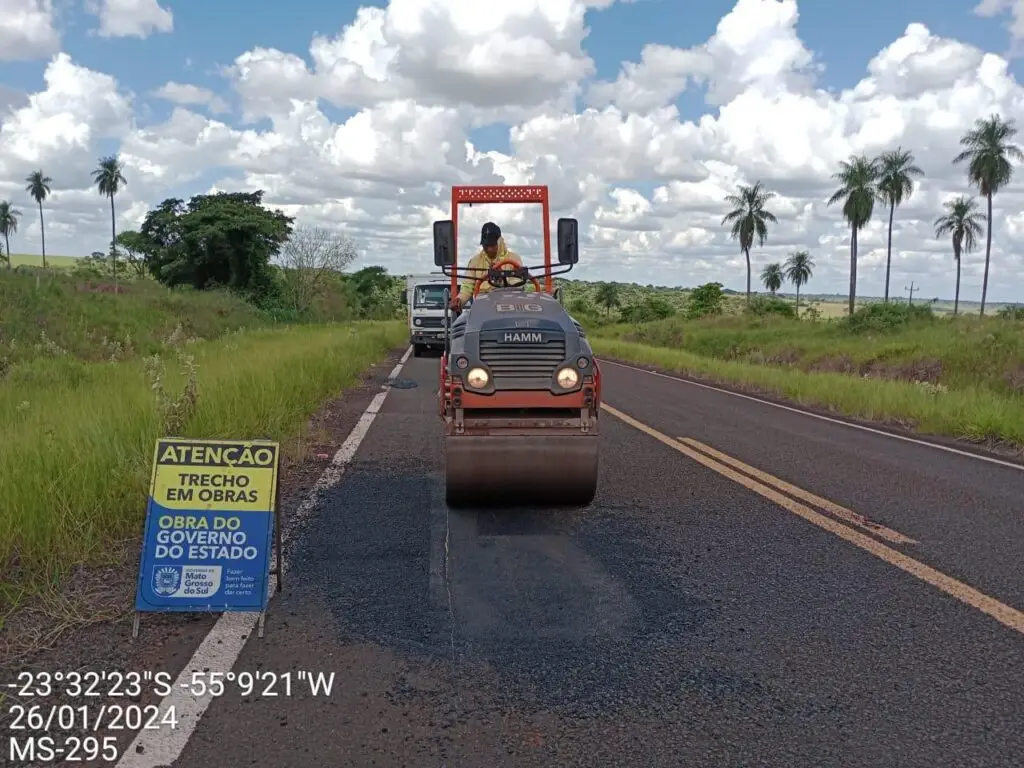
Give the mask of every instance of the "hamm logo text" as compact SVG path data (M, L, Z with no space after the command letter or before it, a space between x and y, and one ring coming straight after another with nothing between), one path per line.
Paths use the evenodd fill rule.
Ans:
M542 333L536 332L505 332L503 338L503 343L544 343L544 337Z

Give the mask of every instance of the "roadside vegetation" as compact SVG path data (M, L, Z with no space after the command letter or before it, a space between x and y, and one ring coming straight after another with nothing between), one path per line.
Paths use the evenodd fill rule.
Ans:
M994 115L979 120L961 139L962 151L950 161L965 171L965 181L980 195L963 194L946 202L933 224L935 237L949 243L953 300L891 297L892 234L900 206L913 197L915 180L923 175L911 151L899 146L874 158L855 156L842 163L833 177L837 187L826 203L839 206L850 230L850 283L843 308L840 296L820 296L807 291L816 270L813 253L798 249L783 263L764 264L759 276L767 296L753 292L751 252L769 242L776 219L770 208L774 194L759 182L741 187L725 201L732 207L721 222L746 258L746 293L727 292L717 281L690 290L565 282L562 295L569 310L589 328L596 351L604 356L699 377L855 417L888 422L922 431L1024 450L1024 306L990 306L986 300L991 263L992 198L1011 184L1015 161L1024 160L1024 154L1012 140L1018 132L1013 122ZM866 300L857 295L858 234L879 211L889 220L884 297ZM984 236L984 276L979 304L960 299L961 261L979 250Z
M860 302L853 315L846 315L837 297L813 297L797 317L795 299L752 295L749 305L744 295L726 292L718 282L688 290L632 288L628 297L622 286L566 282L562 288L565 305L586 328L596 352L605 357L693 377L846 415L1024 452L1024 306L1001 305L993 316L953 315L950 306L936 307L937 302Z
M288 440L300 432L310 416L327 399L358 381L358 375L405 339L402 322L363 322L234 331L209 342L171 334L158 354L124 361L85 363L62 356L44 356L14 367L0 389L0 420L5 426L0 451L0 538L9 586L41 580L55 584L74 564L101 562L112 542L138 533L145 506L153 441L162 434L201 437L259 437Z
M592 341L598 355L718 382L855 417L886 422L924 432L1019 448L1024 447L1024 316L1006 310L1001 317L938 317L929 308L879 303L858 309L853 317L811 322L775 314L715 316L690 321L679 317L643 324L605 326Z
M323 229L294 226L292 219L263 205L261 191L166 200L148 214L140 231L112 233L116 247L79 259L14 257L0 273L0 484L0 614L6 616L29 598L57 594L77 566L115 565L133 552L144 514L153 441L164 434L198 437L264 437L283 441L291 459L304 450L304 429L322 403L359 381L360 374L404 342L407 334L400 300L402 280L378 266L350 270L358 254L355 242ZM125 181L108 158L97 173L108 199ZM49 177L34 173L32 185L44 201Z
M157 435L297 437L316 408L406 337L400 278L375 265L352 271L358 248L352 240L327 230L295 226L293 219L264 205L261 190L165 200L148 212L138 230L116 231L116 197L129 182L118 157L101 158L91 178L101 202L111 208L111 242L87 258L73 259L46 253L44 212L54 181L40 168L25 177L26 192L41 216L40 257L12 254L22 213L11 201L0 201L0 240L5 268L0 268L0 471L0 554L5 565L1 608L14 606L27 594L58 586L73 567L119 556L113 544L138 535L144 509L150 448ZM992 115L963 136L963 152L954 159L980 197L965 194L946 203L934 223L935 237L949 243L953 300L890 297L892 229L921 172L911 152L900 147L874 158L852 157L838 168L829 205L840 205L850 229L850 283L847 295L814 294L815 253L798 249L781 262L755 266L757 250L772 238L774 193L759 182L735 190L722 224L744 255L746 290L736 294L714 281L692 289L558 280L566 307L587 327L598 354L717 381L850 415L978 441L1024 447L1024 308L986 304L990 267L992 198L1012 181L1012 160L1022 160L1013 123ZM889 241L884 298L857 296L857 235L878 211L888 218ZM978 253L984 235L985 269L980 304L960 298L961 261ZM754 291L755 274L765 292Z

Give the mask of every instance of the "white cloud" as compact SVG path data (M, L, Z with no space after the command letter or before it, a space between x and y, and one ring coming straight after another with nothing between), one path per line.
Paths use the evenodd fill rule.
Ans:
M23 60L47 57L57 52L61 43L60 36L55 27L54 10L52 0L0 0L0 61Z
M448 189L454 183L540 183L549 184L554 214L579 217L586 246L577 276L692 285L714 279L740 290L745 282L744 260L721 224L727 194L758 179L778 194L770 205L779 218L765 247L752 252L754 279L767 262L807 248L818 264L810 290L845 292L850 234L836 206L826 206L838 162L853 153L873 154L900 145L912 150L927 175L895 218L892 293L913 280L927 296L951 294L953 275L948 245L932 235L943 200L968 191L962 168L950 165L961 135L977 118L996 112L1024 123L1024 91L1001 56L936 35L917 22L865 63L864 78L846 91L826 89L818 56L798 38L795 0L739 0L706 42L682 50L653 44L609 82L593 82L595 50L586 50L586 14L611 4L611 0L498 0L485 6L465 0L394 0L385 8L364 8L339 34L313 37L310 64L296 52L257 48L238 56L227 71L247 120L266 119L260 127L227 119L223 94L171 82L157 92L177 105L166 123L135 126L131 99L109 75L87 70L60 54L47 69L46 88L4 120L0 140L0 195L15 198L26 214L19 247L30 250L38 233L20 181L33 167L45 167L63 189L49 204L47 250L86 253L104 241L108 221L87 177L105 137L120 140L130 185L119 198L120 226L134 226L147 205L167 197L219 189L265 189L267 201L304 220L342 228L359 240L365 260L402 273L429 266L430 221L448 215ZM1015 187L997 195L990 297L997 301L1018 298L1024 286L1024 189ZM461 247L473 247L473 228L489 218L500 222L517 252L533 256L541 251L539 210L482 206L466 210ZM860 292L882 294L888 213L880 209L861 235ZM473 128L497 122L508 134L509 154L470 142ZM682 117L674 101L681 91L698 86L710 105L704 115ZM965 260L961 297L978 298L984 251ZM343 117L325 115L323 103L345 110ZM503 57L482 56L484 39ZM588 106L578 113L573 100L586 93Z
M126 137L132 129L132 106L130 96L120 92L115 78L77 65L64 53L54 57L44 72L46 90L30 95L28 104L13 111L0 128L0 178L20 180L33 169L43 166L53 178L55 188L73 188L81 185L81 179L96 162L96 142L101 139L118 139Z
M590 92L591 103L598 105L614 103L625 109L639 111L659 108L673 101L691 82L708 84L707 101L714 105L725 105L750 88L754 88L768 95L802 90L808 82L814 58L796 35L797 5L792 1L737 0L736 5L718 24L715 35L704 44L686 50L655 44L644 47L640 64L624 63L622 72L614 83L599 83Z
M974 13L983 17L993 17L1008 12L1012 19L1009 28L1012 37L1016 40L1024 39L1024 0L981 0L974 9Z
M623 109L635 112L649 112L670 104L691 85L705 82L711 74L713 60L708 52L702 48L683 50L660 44L649 44L642 49L640 63L624 62L622 71L614 82L600 82L591 87L587 95L589 105L600 107L616 104Z
M581 46L586 33L583 17L587 9L610 6L615 0L494 0L484 4L473 0L392 0L385 8L361 7L354 21L336 36L315 36L310 47L312 70L299 55L261 47L240 55L229 69L249 116L266 116L289 97L322 97L338 107L365 107L382 100L412 98L427 105L472 105L485 109L525 108L562 100L580 79L593 73L594 63Z
M185 107L189 105L206 106L215 114L221 114L229 111L229 107L224 99L214 94L211 90L193 85L170 81L153 92L155 96Z
M168 33L173 31L173 16L171 11L161 6L157 0L87 0L86 5L87 10L99 18L100 24L98 34L102 37L131 37L146 38L151 34L159 32Z

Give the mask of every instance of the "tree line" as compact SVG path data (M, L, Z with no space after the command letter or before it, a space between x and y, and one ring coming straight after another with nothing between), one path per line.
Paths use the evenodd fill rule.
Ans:
M369 266L349 274L343 272L359 255L354 240L322 227L295 225L295 218L263 205L263 190L195 195L187 201L170 197L148 212L139 229L119 233L115 240L139 275L146 274L168 287L185 286L195 290L222 288L235 292L260 307L296 318L313 315L336 317L339 312L365 318L383 319L395 316L399 308L400 281L380 266Z
M342 311L362 317L392 317L398 310L399 281L380 266L367 267L348 275L341 272L359 256L352 239L320 227L294 226L294 218L263 206L263 191L195 195L187 201L170 197L148 212L138 230L116 231L115 195L127 185L121 162L117 155L101 158L92 175L97 192L111 201L111 237L109 253L95 251L77 265L81 271L113 279L115 292L119 290L122 277L150 277L169 287L186 286L196 290L227 288L264 308L299 318L320 309L333 316ZM52 180L41 168L26 176L26 190L39 206L43 268L47 267L43 203L51 193ZM17 233L20 214L10 201L0 201L0 232L4 237L4 258L11 269L10 237ZM332 302L341 306L323 307Z
M954 314L958 313L962 256L975 250L985 223L986 239L985 261L980 314L984 316L991 258L993 196L1010 183L1013 176L1012 160L1024 161L1024 152L1010 140L1018 133L1014 121L995 114L978 120L960 139L961 152L952 159L952 164L964 166L968 185L976 189L987 202L987 215L980 212L977 198L967 193L944 203L944 213L934 221L935 238L950 237L956 270ZM858 234L873 218L876 202L888 209L888 238L884 301L888 304L891 267L893 226L896 209L910 198L914 189L914 179L925 174L916 164L912 153L901 146L871 159L864 155L852 155L832 177L840 186L827 201L828 206L842 203L842 214L851 229L848 313L854 314L857 281ZM722 219L722 225L731 225L730 237L737 240L746 258L747 273L746 296L749 304L751 291L750 251L756 242L762 248L767 239L769 226L778 222L766 205L776 195L758 182L751 186L741 185L736 194L726 197L733 209ZM768 265L761 274L762 283L774 294L786 277L799 287L810 279L813 263L805 250L792 255L785 269L777 263Z
M118 155L101 158L91 175L98 194L109 199L111 214L111 258L115 280L118 275L118 245L126 252L130 264L166 283L190 283L200 287L214 282L267 297L272 285L268 260L291 240L293 218L261 208L262 192L195 196L188 202L170 198L148 214L140 231L117 234L114 198L127 183ZM950 237L956 270L954 314L958 313L962 256L975 250L985 222L986 248L980 313L984 315L990 267L992 235L992 203L994 195L1009 184L1013 176L1012 160L1024 160L1024 152L1011 141L1017 132L1014 121L994 115L979 120L961 138L962 151L951 160L954 165L965 164L967 180L987 200L987 215L980 212L976 197L964 194L944 204L944 214L934 221L936 238ZM826 202L829 206L842 203L842 215L850 227L849 314L854 313L857 283L858 233L872 220L876 203L889 208L888 237L884 302L889 300L893 227L896 209L913 195L914 179L924 175L910 152L901 146L870 159L864 155L851 155L831 177L841 185ZM775 195L758 181L752 186L743 185L725 199L733 208L722 218L746 258L746 302L751 297L751 248L765 246L770 226L779 221L766 206ZM792 253L785 264L767 264L760 279L773 296L786 280L795 284L799 312L799 290L813 275L814 262L807 250ZM330 263L349 263L355 256L350 244L331 243L331 234L323 231L302 237L304 245L291 251L296 258L316 240L322 257ZM52 179L40 168L26 176L26 190L39 207L43 264L46 268L44 202L51 192ZM11 267L10 237L17 232L20 213L10 201L0 201L0 234L4 234L6 264ZM220 225L237 214L241 230L228 232ZM245 245L228 257L234 237L242 235ZM236 206L225 220L226 206ZM254 214L253 205L265 213Z

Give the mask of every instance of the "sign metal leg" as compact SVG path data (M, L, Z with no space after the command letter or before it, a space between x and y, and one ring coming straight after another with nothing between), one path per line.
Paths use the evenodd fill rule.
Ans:
M283 524L281 518L282 512L280 502L280 484L277 485L275 496L275 508L274 513L276 548L276 567L277 591L281 592L283 583L282 578L283 578L282 529Z

